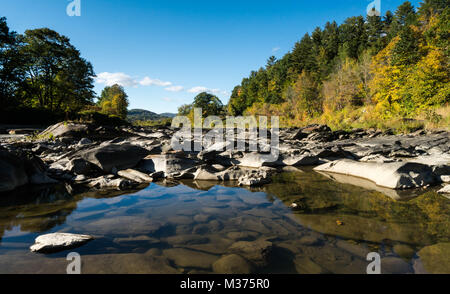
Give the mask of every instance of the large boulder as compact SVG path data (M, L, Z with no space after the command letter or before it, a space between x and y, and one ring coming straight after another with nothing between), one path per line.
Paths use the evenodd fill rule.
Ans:
M147 173L164 172L165 176L168 177L175 175L179 175L197 165L197 161L187 158L179 157L173 154L165 154L161 155L150 155L141 161L138 167L140 170Z
M422 187L437 183L431 167L420 163L404 162L384 163L360 162L347 159L343 159L327 163L317 167L313 170L324 172L343 174L363 178L370 180L383 187L394 189L405 189Z
M20 158L13 154L9 152L0 150L0 192L4 192L13 190L20 186L28 184L28 176L25 170L24 162Z
M30 247L31 252L47 253L51 253L64 250L73 248L78 247L94 239L93 237L88 235L80 235L64 233L54 233L40 236L35 239L35 244Z
M50 184L57 183L57 181L49 177L46 173L46 165L37 157L33 156L29 156L26 154L17 155L4 150L0 150L0 192L5 192L13 190L21 186L29 184L34 184L38 185L43 184Z
M84 124L79 124L62 122L57 124L56 124L49 127L40 134L40 137L49 138L72 137L81 137L85 136L88 130L88 126Z
M76 156L81 158L95 165L107 173L111 173L114 169L121 170L135 167L141 159L145 158L150 153L147 149L130 144L124 143L126 144L110 144L78 152Z

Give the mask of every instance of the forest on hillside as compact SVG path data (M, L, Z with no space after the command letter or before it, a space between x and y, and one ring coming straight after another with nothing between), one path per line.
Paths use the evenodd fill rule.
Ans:
M413 121L420 123L406 125L413 128L427 126L448 128L450 124L449 50L450 30L450 0L424 0L417 9L409 1L405 2L393 13L388 10L384 16L359 16L347 18L340 26L335 22L327 22L323 28L318 27L311 33L305 34L292 50L279 60L273 56L269 58L266 65L243 79L241 84L234 88L228 106L228 112L233 115L280 115L283 126L299 126L313 122L326 123L335 128L376 127L380 128Z

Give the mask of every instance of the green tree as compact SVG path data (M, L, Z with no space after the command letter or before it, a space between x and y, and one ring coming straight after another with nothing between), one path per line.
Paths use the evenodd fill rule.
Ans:
M193 108L201 108L203 117L212 116L216 115L214 116L222 115L224 110L223 104L217 96L210 94L206 92L202 92L195 97L194 100L193 105L192 103Z
M30 106L44 108L57 111L78 111L84 105L92 102L94 96L93 87L93 78L94 74L92 65L80 56L80 52L71 44L68 38L54 31L47 28L27 30L20 40L23 44L18 51L23 59L25 72L26 73L24 82L21 88L21 92L26 99L26 103Z
M18 48L19 44L16 33L11 31L10 30L6 22L6 18L1 17L0 20L0 109L4 110L7 107L16 106L20 103L16 99L15 94L20 83L23 78L24 74L21 64L22 59L20 57L18 53Z
M123 87L117 84L112 86L108 86L104 88L99 99L98 104L102 109L103 113L111 115L115 115L123 119L126 119L128 106L129 106L128 97Z

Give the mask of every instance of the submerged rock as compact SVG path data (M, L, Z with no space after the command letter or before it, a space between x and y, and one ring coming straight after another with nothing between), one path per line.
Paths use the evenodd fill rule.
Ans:
M268 265L270 256L272 252L273 246L271 242L267 241L260 239L262 240L251 241L253 242L245 241L239 241L230 246L228 250L231 253L237 254L242 256L252 262L259 267L263 267Z
M416 273L427 274L450 274L450 243L439 243L431 246L427 246L418 252L419 259L415 261L414 268Z
M35 240L35 244L30 247L30 250L33 252L44 253L61 251L72 248L80 246L94 239L92 236L86 235L80 235L64 233L54 233L40 236Z
M223 257L216 261L213 265L213 269L215 273L220 274L251 274L254 270L252 265L244 258L240 256L235 254L231 254Z
M346 159L345 159L327 163L315 168L314 170L318 171L335 173L349 175L364 178L372 181L380 186L395 189L404 189L422 187L436 183L436 178L433 173L431 167L423 164L407 162L383 163L359 162Z

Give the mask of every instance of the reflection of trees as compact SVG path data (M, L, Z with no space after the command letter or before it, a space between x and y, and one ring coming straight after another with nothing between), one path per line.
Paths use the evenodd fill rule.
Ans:
M22 231L39 233L47 231L66 222L67 217L73 213L77 208L77 203L86 198L111 198L127 194L135 193L140 190L123 191L109 190L84 192L72 195L64 185L55 185L51 186L42 186L24 187L4 195L0 195L0 242L5 232L19 226ZM139 188L146 188L144 186Z

